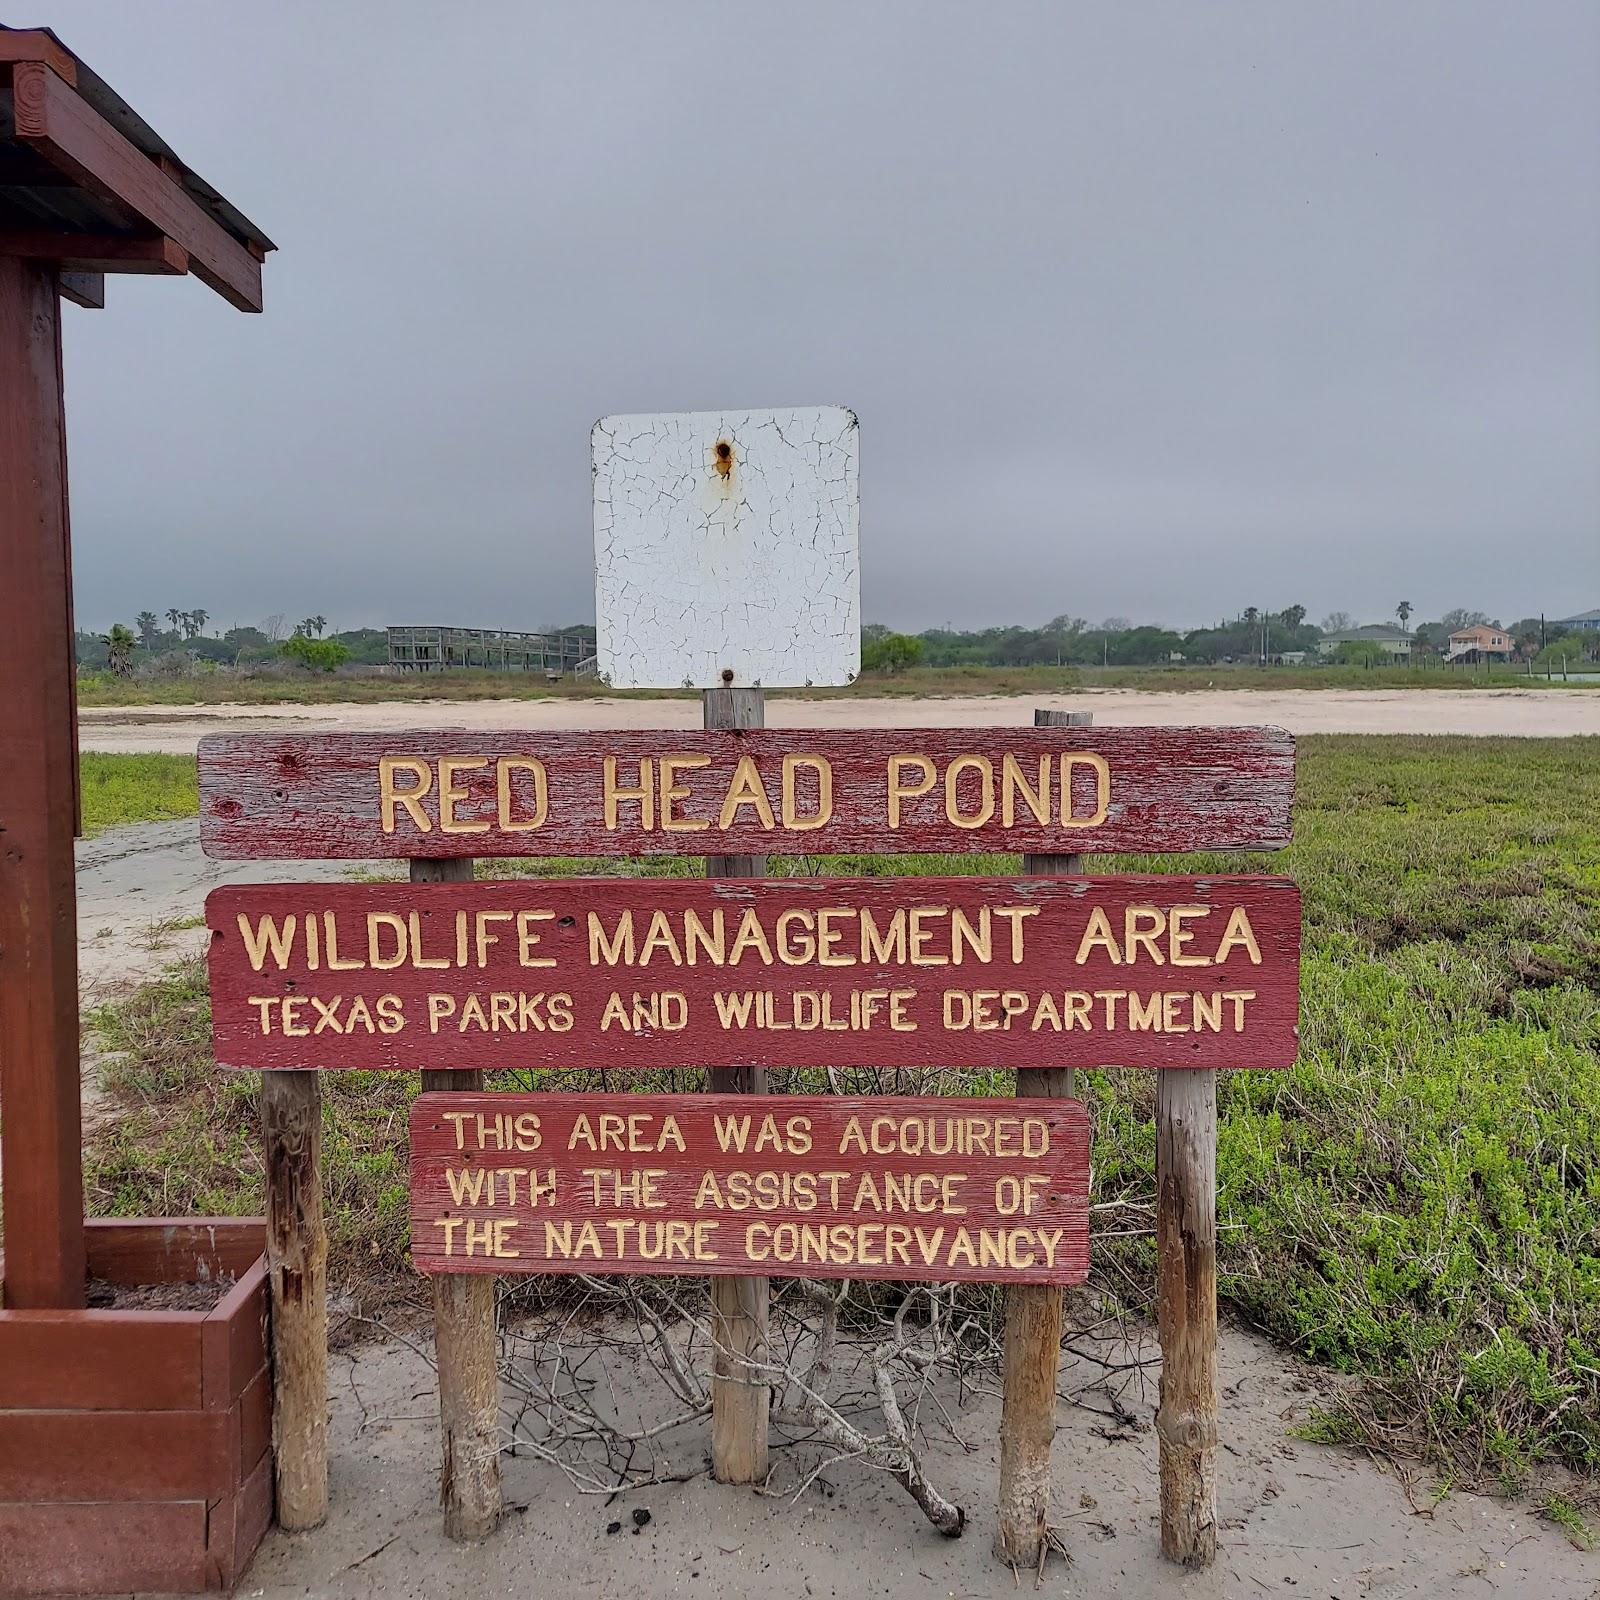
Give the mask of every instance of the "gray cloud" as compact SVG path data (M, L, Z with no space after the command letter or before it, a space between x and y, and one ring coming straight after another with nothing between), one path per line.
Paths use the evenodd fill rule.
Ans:
M595 416L620 411L843 402L861 414L865 614L911 626L1121 613L1186 625L1253 603L1380 614L1407 597L1426 615L1462 603L1510 616L1600 605L1600 11L1590 4L901 5L280 3L264 8L57 2L52 25L193 164L276 238L263 318L242 317L193 281L114 279L104 313L68 312L68 392L80 615L98 626L143 607L204 605L220 623L320 610L337 626L397 619L511 625L587 618L592 604L587 432Z

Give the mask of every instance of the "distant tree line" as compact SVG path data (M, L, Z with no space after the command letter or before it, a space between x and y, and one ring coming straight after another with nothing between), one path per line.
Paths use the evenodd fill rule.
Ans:
M936 628L913 635L898 633L881 624L868 624L862 631L863 670L895 672L909 666L1122 666L1163 664L1178 659L1193 663L1274 659L1287 652L1316 650L1321 630L1306 623L1305 606L1293 605L1272 613L1248 606L1235 618L1182 633L1158 625L1136 624L1127 617L1110 617L1098 623L1064 614L1036 629L1013 625L970 631Z
M387 662L387 638L383 629L358 629L327 635L328 619L317 613L289 627L283 614L272 615L256 625L236 625L216 634L204 631L213 618L205 608L181 609L173 606L162 613L147 609L136 613L132 629L118 621L103 635L79 629L75 643L79 667L108 670L115 676L129 676L135 671L169 664L173 670L191 670L197 662L222 666L245 666L280 660L315 670L329 671L348 662L372 666Z
M1286 655L1364 666L1393 665L1395 658L1373 639L1350 639L1325 654L1318 649L1326 635L1357 632L1356 618L1334 610L1318 626L1307 621L1307 607L1297 604L1269 612L1250 605L1228 620L1182 632L1113 615L1097 623L1063 613L1037 629L1014 625L974 630L934 628L910 635L876 622L862 628L862 670L889 675L917 667L966 667L1215 665L1280 661ZM282 613L209 635L207 609L138 611L132 628L118 621L103 635L80 629L76 642L78 665L123 676L169 662L173 670L190 670L197 661L240 667L281 660L310 670L331 671L342 665L374 666L388 663L387 635L384 629L364 628L329 634L327 617L315 613L290 626ZM1556 665L1600 658L1600 631L1557 636L1540 617L1527 617L1503 627L1515 643L1517 660ZM1446 653L1450 633L1480 623L1502 628L1500 621L1479 610L1456 608L1411 627L1415 606L1403 600L1392 611L1394 631L1406 635L1417 658ZM539 631L595 638L592 624L574 624Z
M1230 619L1182 632L1112 616L1097 624L1065 614L1036 629L1013 625L970 631L939 627L908 635L875 623L862 629L862 670L892 674L911 667L1142 666L1178 663L1201 665L1277 662L1287 656L1354 665L1395 665L1397 659L1374 640L1352 639L1325 652L1320 648L1327 635L1356 632L1360 624L1350 613L1334 611L1313 625L1303 604L1271 611L1249 606ZM1481 623L1502 627L1484 612L1459 607L1445 612L1439 619L1410 626L1416 607L1403 600L1394 609L1387 627L1408 639L1418 656L1446 653L1450 633ZM1600 633L1573 634L1558 640L1539 618L1523 618L1504 629L1514 640L1518 660L1543 662L1564 655L1570 660L1600 657Z
M74 645L79 668L110 671L114 676L130 676L135 670L189 672L200 662L222 667L247 667L277 661L314 671L332 671L343 665L378 666L388 664L387 630L369 627L328 634L328 618L318 613L290 626L282 613L269 616L256 625L236 625L214 635L204 631L212 615L202 608L183 610L174 607L163 613L169 626L161 627L161 614L146 609L135 614L133 629L118 621L104 634L78 629ZM588 623L530 630L595 640L596 629Z

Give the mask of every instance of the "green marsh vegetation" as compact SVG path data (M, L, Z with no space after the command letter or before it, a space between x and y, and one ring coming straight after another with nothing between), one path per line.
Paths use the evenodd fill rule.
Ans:
M1303 1047L1295 1069L1223 1079L1219 1147L1220 1289L1228 1308L1308 1360L1352 1377L1311 1429L1319 1437L1429 1460L1448 1482L1510 1487L1534 1481L1543 1465L1600 1468L1600 741L1334 736L1301 739L1295 845L1276 856L1089 858L1090 871L1291 872L1304 889ZM262 1205L254 1078L211 1066L204 967L190 962L96 1015L117 1115L103 1120L86 1156L92 1204L101 1213L248 1212ZM335 1276L377 1300L415 1293L408 1275L405 1122L412 1078L328 1074L324 1147ZM1094 1243L1096 1285L1138 1310L1153 1289L1153 1241L1122 1219L1153 1215L1153 1076L1110 1068L1079 1077L1096 1122L1095 1203L1117 1202L1117 1224ZM773 858L772 872L964 873L1016 870L1016 857ZM528 862L485 863L484 871L678 873L685 863ZM1009 1081L940 1074L947 1092L1009 1093ZM610 1075L609 1089L696 1087L697 1073L647 1082ZM577 1075L514 1074L535 1086L585 1087ZM781 1087L827 1091L826 1074L792 1074Z
M119 755L84 753L80 758L80 779L84 834L91 837L107 828L129 823L182 818L198 814L196 759L188 755L143 754Z

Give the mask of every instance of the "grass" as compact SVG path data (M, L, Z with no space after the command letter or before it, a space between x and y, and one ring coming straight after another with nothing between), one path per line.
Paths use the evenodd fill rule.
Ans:
M1355 1379L1311 1425L1313 1436L1428 1459L1457 1484L1518 1485L1547 1465L1600 1468L1600 741L1336 736L1301 739L1296 844L1276 857L1090 858L1095 870L1290 870L1304 887L1303 1050L1293 1070L1223 1078L1219 1143L1220 1290L1232 1310L1309 1360ZM102 1126L86 1155L91 1199L100 1212L248 1211L262 1204L253 1076L224 1074L211 1066L204 968L189 962L94 1019L115 1059L107 1071L122 1114ZM406 1284L405 1109L416 1087L408 1078L328 1074L324 1147L335 1277ZM1153 1075L1104 1070L1079 1077L1096 1122L1095 1200L1148 1210L1153 1204ZM1153 1244L1122 1225L1095 1242L1095 1281L1130 1304L1147 1305L1153 1281ZM773 871L965 872L1013 870L1015 857L774 859ZM1584 1521L1570 1502L1551 1500L1548 1514L1577 1539ZM576 863L499 862L496 872L571 870ZM650 875L687 870L683 862L645 861L621 869ZM1007 1091L1000 1073L962 1092ZM792 1075L785 1088L816 1087L815 1076ZM688 1089L698 1076L680 1072L669 1086Z
M1424 689L1463 690L1491 687L1561 690L1600 689L1600 672L1568 680L1528 675L1526 668L1362 667L1331 666L1297 667L1203 666L1117 667L919 667L892 675L865 674L848 687L767 691L774 697L833 698L1032 694L1098 688L1180 692L1210 690ZM79 704L91 708L151 705L284 704L469 701L491 699L697 699L697 690L612 691L592 679L549 682L539 674L507 674L476 670L434 675L391 675L375 670L365 673L251 677L216 671L185 678L119 679L100 673L79 676Z
M198 814L196 763L194 756L159 754L107 754L85 753L80 756L80 777L84 834L92 837L108 828L134 822L175 819Z

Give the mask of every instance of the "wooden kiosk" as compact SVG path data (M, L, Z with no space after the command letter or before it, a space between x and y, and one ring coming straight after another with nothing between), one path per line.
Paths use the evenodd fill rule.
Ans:
M101 308L106 273L193 274L240 310L261 310L261 265L272 242L179 159L135 111L46 30L0 29L0 773L0 1159L5 1231L0 1298L0 1595L231 1588L272 1520L271 1384L267 1364L267 1296L261 1219L153 1219L85 1222L81 1173L78 974L73 840L78 820L72 602L59 302ZM124 1285L232 1281L211 1310L85 1309L88 1279Z

